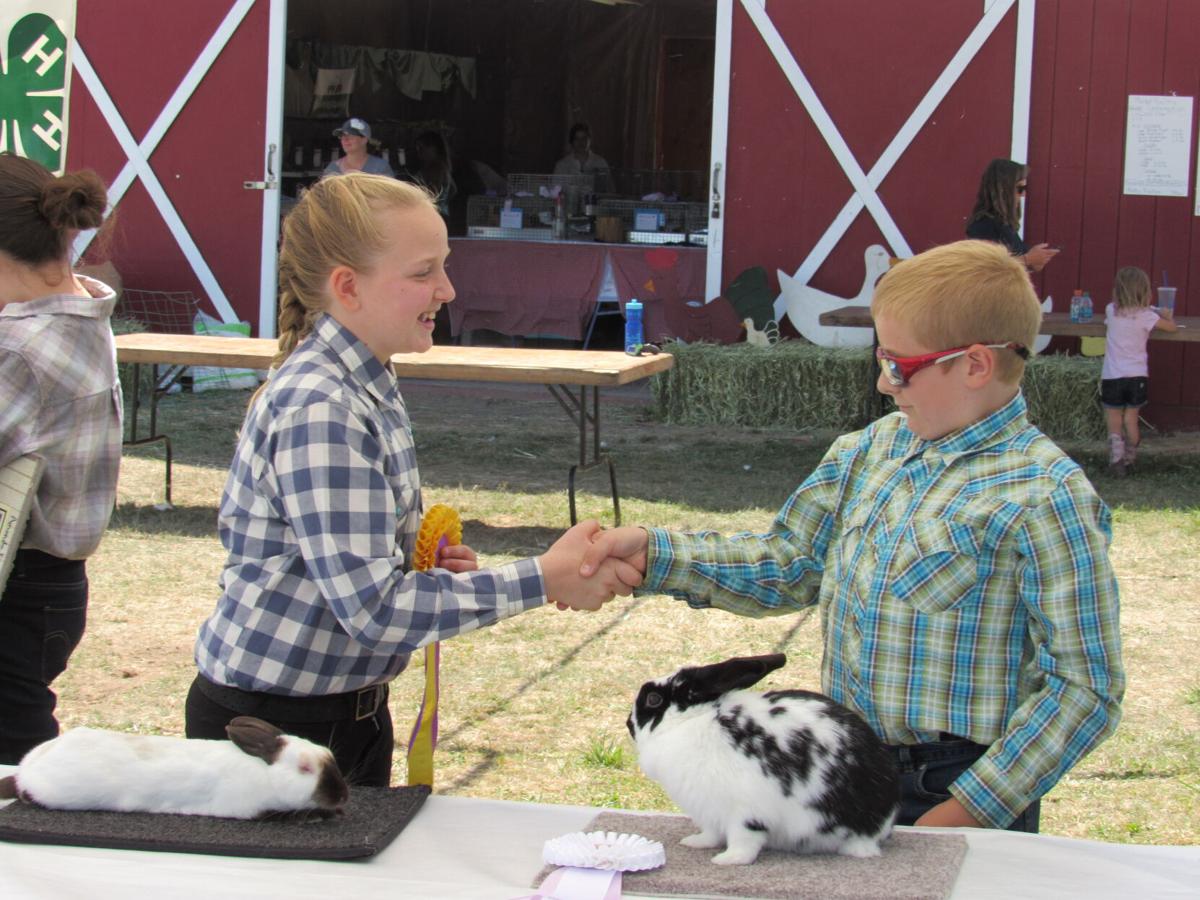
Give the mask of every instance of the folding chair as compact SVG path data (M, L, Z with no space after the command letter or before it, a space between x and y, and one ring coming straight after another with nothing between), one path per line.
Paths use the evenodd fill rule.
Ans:
M194 319L200 308L200 300L190 291L159 291L125 288L114 313L114 318L138 321L148 332L174 334L193 334ZM141 403L141 363L133 363L132 396L130 403L130 425L129 438L123 442L123 446L137 446L162 442L165 450L165 473L164 480L165 508L172 508L172 448L169 436L157 430L157 404L159 399L181 380L187 371L187 366L165 365L160 372L159 364L152 364L149 433L139 438L138 420Z

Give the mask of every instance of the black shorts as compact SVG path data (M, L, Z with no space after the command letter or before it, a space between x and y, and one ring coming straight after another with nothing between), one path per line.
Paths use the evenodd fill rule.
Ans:
M1145 405L1147 401L1148 385L1148 378L1144 376L1112 379L1102 379L1100 395L1103 406L1110 408L1138 408Z

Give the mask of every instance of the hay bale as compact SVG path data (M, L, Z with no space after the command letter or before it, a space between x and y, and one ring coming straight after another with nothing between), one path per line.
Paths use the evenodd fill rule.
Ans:
M877 416L876 382L878 370L870 350L820 347L799 341L786 341L767 349L746 344L725 345L672 343L664 349L676 358L672 369L653 378L654 415L668 424L851 430L863 427ZM1027 368L1024 386L1031 421L1056 441L1087 440L1104 436L1104 425L1097 394L1101 360L1082 357L1057 355L1035 358Z
M1056 441L1103 439L1106 429L1098 392L1103 359L1054 354L1037 356L1027 365L1023 385L1031 422Z
M873 418L875 365L870 352L860 349L824 348L797 341L785 341L767 349L743 343L731 345L673 343L664 348L675 356L674 368L655 377L652 383L657 418L671 424L716 424L763 427L855 429Z

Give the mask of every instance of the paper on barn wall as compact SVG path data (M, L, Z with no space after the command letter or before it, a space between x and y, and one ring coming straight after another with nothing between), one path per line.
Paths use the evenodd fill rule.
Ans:
M1130 95L1128 101L1124 180L1124 194L1136 195L1186 197L1189 191L1190 147L1191 143L1193 97Z
M0 113L0 150L35 160L57 174L63 173L66 157L70 56L74 32L76 3L72 0L6 0L0 6L0 55L3 59L0 94L4 99Z

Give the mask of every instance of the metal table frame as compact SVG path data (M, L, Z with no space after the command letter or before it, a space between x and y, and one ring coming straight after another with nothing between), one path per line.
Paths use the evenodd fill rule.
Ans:
M437 380L543 384L575 425L578 437L578 460L568 471L568 500L571 525L578 521L576 475L600 467L607 467L615 524L620 524L620 501L614 461L601 442L600 387L628 384L670 368L674 359L668 354L633 358L619 351L590 351L436 346L426 354L410 354L392 358L397 376ZM168 433L159 430L157 405L160 398L183 379L188 366L197 365L268 369L275 354L276 342L264 339L234 339L200 336L143 333L117 336L118 361L132 364L133 376L128 447L162 442L166 452L164 483L166 506L171 505L173 451ZM138 434L143 402L140 366L151 365L151 390L148 435Z

